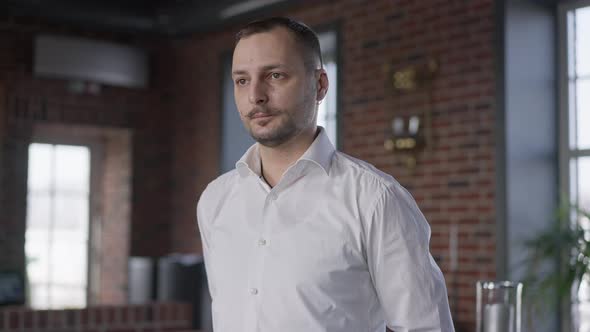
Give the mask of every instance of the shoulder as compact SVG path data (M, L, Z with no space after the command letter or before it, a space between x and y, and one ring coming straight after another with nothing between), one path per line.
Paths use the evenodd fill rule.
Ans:
M203 193L213 194L222 191L228 190L231 186L235 184L237 179L240 175L236 169L230 171L223 174L219 176L215 179L210 182Z
M221 203L224 197L227 197L228 194L236 184L240 176L236 169L228 172L221 175L209 183L200 196L198 203L198 210L205 210L213 208Z
M415 201L412 196L393 176L378 169L373 165L367 162L353 157L341 152L336 152L333 165L336 177L342 177L356 187L359 195L363 196L362 202L364 202L364 206L374 208L376 204L388 202L397 206L401 205L410 206L414 209L416 205Z
M383 192L396 187L400 185L393 176L378 169L373 165L367 162L338 151L335 154L333 164L334 169L337 174L341 176L348 177L355 180L360 186L368 187L372 190L376 190L379 192Z

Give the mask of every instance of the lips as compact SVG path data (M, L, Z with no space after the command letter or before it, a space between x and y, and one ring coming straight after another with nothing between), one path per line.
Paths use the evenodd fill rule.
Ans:
M252 119L265 119L273 117L276 114L271 113L261 112L257 112L250 115L251 120Z
M259 114L254 114L252 118L256 119L257 118L265 118L273 116L271 115L273 114L261 113L257 113Z

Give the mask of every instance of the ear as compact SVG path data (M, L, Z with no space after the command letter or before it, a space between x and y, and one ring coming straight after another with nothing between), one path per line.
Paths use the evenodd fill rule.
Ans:
M316 101L319 102L323 100L327 93L329 85L328 77L326 71L322 68L323 69L318 69L317 81Z

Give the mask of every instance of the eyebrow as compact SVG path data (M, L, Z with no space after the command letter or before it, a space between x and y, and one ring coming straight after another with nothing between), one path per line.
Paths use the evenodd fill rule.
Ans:
M289 67L283 64L270 64L272 65L267 65L260 68L260 71L267 71L275 69L283 69ZM232 76L239 75L244 75L249 73L245 70L234 70L236 71L232 71Z

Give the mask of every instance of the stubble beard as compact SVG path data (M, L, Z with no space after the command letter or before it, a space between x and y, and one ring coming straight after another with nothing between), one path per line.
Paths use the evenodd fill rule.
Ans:
M255 133L251 126L246 126L251 137L260 144L267 147L276 147L281 145L300 134L303 130L314 123L315 125L315 118L314 114L317 108L312 90L310 90L302 102L295 108L308 114L304 114L304 122L298 125L297 120L294 114L290 112L282 110L272 109L262 106L258 106L251 110L246 116L246 121L251 121L254 116L260 113L273 115L278 118L269 119L271 121L283 121L278 123L276 128L263 134L259 134Z
M253 139L262 145L268 147L276 147L290 140L290 139L298 134L298 129L295 120L292 115L287 112L276 110L272 110L262 107L257 107L248 113L246 117L247 121L251 121L254 116L261 113L273 115L273 118L268 121L283 121L277 124L277 127L264 133L256 133L251 126L247 126L248 132ZM269 126L272 124L268 123L265 125Z

